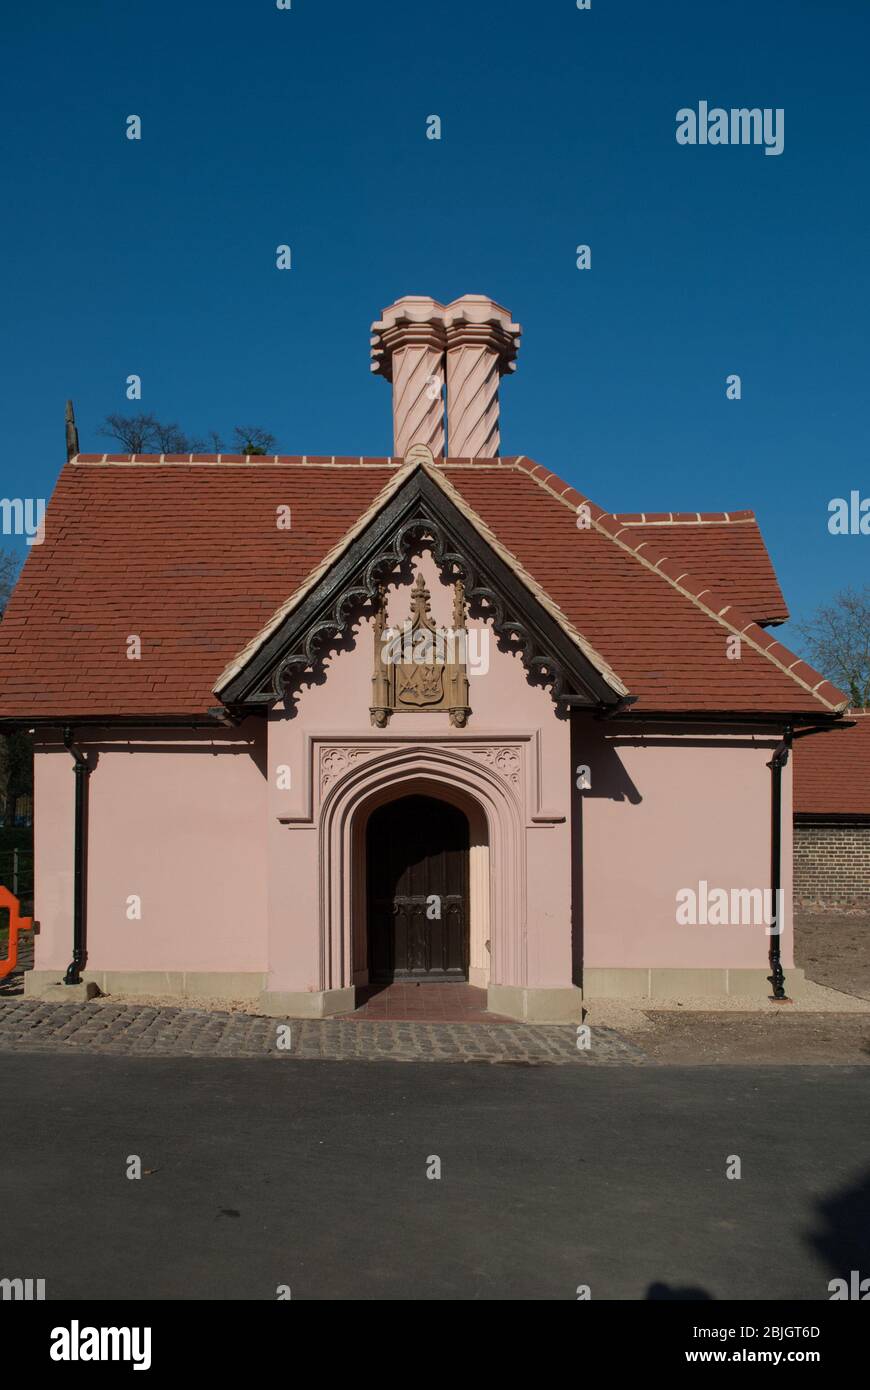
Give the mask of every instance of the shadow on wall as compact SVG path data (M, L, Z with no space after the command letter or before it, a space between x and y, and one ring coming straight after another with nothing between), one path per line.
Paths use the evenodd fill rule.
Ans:
M589 786L581 792L584 799L606 799L638 805L643 800L642 795L625 768L615 745L603 737L592 745L586 744L584 740L580 741L578 757L580 766L587 766L589 770Z
M103 739L91 742L86 735L82 740L91 771L95 773L102 757L111 753L137 755L177 753L207 756L241 755L249 757L265 780L268 776L266 733L265 721L250 719L237 728L224 728L217 724L213 729L198 729L195 737L190 730L180 728L174 738L168 730L162 730L159 740L142 735L132 735L109 742Z
M604 725L591 722L578 728L576 764L589 766L590 786L582 792L583 800L599 798L638 804L644 799L624 767L619 751L622 746L637 748L666 745L675 750L684 751L694 749L722 749L722 741L701 736L672 738L663 733L650 740L640 733L633 735L608 733ZM728 750L765 747L758 739L729 739ZM775 741L770 739L770 747L775 746Z
M623 764L615 742L608 737L601 722L579 719L572 721L571 738L572 784L572 830L573 850L571 864L572 888L571 927L572 983L582 989L584 954L584 903L585 899L583 847L584 843L584 802L588 800L605 799L636 805L642 803L642 795Z

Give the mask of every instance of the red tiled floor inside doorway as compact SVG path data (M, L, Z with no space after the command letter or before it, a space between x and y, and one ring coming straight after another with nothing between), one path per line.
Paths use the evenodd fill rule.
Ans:
M396 982L386 985L368 986L357 989L358 1006L354 1012L343 1016L351 1018L397 1021L445 1022L490 1022L499 1020L502 1016L487 1011L487 990L464 983L435 984L431 983Z

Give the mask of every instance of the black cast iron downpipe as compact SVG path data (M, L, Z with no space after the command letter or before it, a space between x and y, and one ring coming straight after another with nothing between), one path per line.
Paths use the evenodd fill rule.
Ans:
M73 955L64 977L64 984L73 985L81 983L81 972L86 962L85 930L86 924L86 856L85 825L87 793L87 782L91 769L84 754L74 746L72 728L66 727L63 732L64 745L74 759L75 791L74 856L73 948Z
M776 929L771 938L769 957L771 972L769 977L773 990L773 1000L786 1000L784 975L781 960L781 935L783 925L779 909L781 884L782 800L782 770L787 763L792 744L793 732L790 726L785 729L784 738L776 748L768 765L772 772L771 878L773 910L772 914Z

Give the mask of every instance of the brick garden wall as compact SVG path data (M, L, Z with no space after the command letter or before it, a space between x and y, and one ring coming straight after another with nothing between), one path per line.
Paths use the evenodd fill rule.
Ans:
M870 822L836 823L797 820L794 826L794 898L796 906L870 911Z

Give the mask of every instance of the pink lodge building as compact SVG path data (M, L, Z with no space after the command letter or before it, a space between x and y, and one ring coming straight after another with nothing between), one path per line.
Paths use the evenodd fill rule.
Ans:
M612 515L528 457L499 454L498 379L514 368L520 329L494 301L469 294L446 306L421 296L397 300L373 327L373 369L393 384L394 458L80 455L75 442L0 628L1 726L35 732L35 962L25 988L94 981L102 991L252 999L276 1017L349 1013L361 987L394 980L469 981L486 989L490 1011L530 1021L578 1020L583 997L800 993L792 952L792 741L841 723L847 698L770 634L788 613L752 512Z

